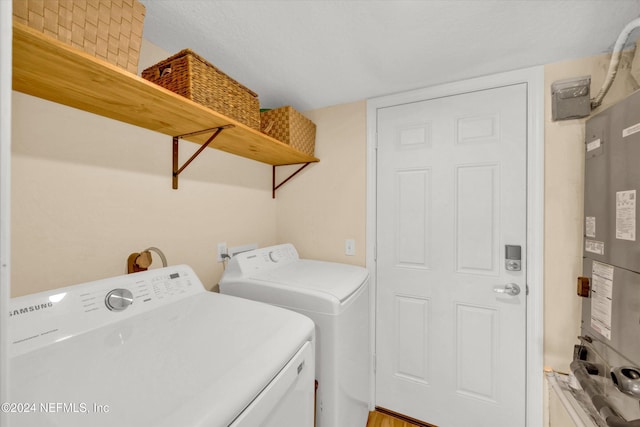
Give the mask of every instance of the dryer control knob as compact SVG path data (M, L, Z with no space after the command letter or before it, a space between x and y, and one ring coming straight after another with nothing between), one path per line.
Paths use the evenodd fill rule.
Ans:
M114 289L107 294L105 298L105 304L108 309L112 311L120 311L124 310L133 303L133 294L127 289Z
M269 258L270 258L272 262L276 263L279 262L281 257L279 253L275 251L271 251L270 253L269 251Z

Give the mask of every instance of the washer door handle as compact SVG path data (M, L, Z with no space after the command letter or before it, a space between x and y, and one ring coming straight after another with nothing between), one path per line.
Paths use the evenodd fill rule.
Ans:
M520 294L521 290L519 286L517 284L513 283L509 283L503 286L497 286L493 288L494 293L507 294L512 296L516 296Z

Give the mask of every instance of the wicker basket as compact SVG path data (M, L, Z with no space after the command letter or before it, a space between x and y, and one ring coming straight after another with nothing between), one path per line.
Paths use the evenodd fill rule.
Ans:
M275 109L263 111L261 113L261 130L266 134L278 140L287 144L301 152L314 156L315 144L316 125L310 120L290 106L286 106Z
M189 49L185 49L161 62L142 71L142 77L148 80L246 125L258 130L260 126L259 100L256 94L223 72Z
M13 11L14 21L27 25L65 43L122 68L136 75L142 38L145 7L136 0L13 0Z

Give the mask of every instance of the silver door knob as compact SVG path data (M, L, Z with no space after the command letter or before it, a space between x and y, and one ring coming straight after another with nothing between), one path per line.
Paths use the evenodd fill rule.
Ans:
M509 283L503 286L498 286L494 287L493 291L496 293L507 294L513 296L519 295L521 291L520 287L517 284L513 283Z

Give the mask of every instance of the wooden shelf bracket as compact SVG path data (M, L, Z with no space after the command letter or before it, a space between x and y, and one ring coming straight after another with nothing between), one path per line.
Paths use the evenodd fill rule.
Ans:
M173 138L173 159L172 182L172 189L178 189L178 177L181 172L213 141L223 130L234 127L234 125L226 125L203 130L175 136ZM201 146L183 165L179 167L179 140L181 139L199 135L210 132L214 132Z
M300 172L310 164L312 162L306 162L299 168L288 177L282 181L282 182L277 185L276 184L276 171L277 165L273 165L272 176L272 198L275 199L276 190L278 189L287 182Z

